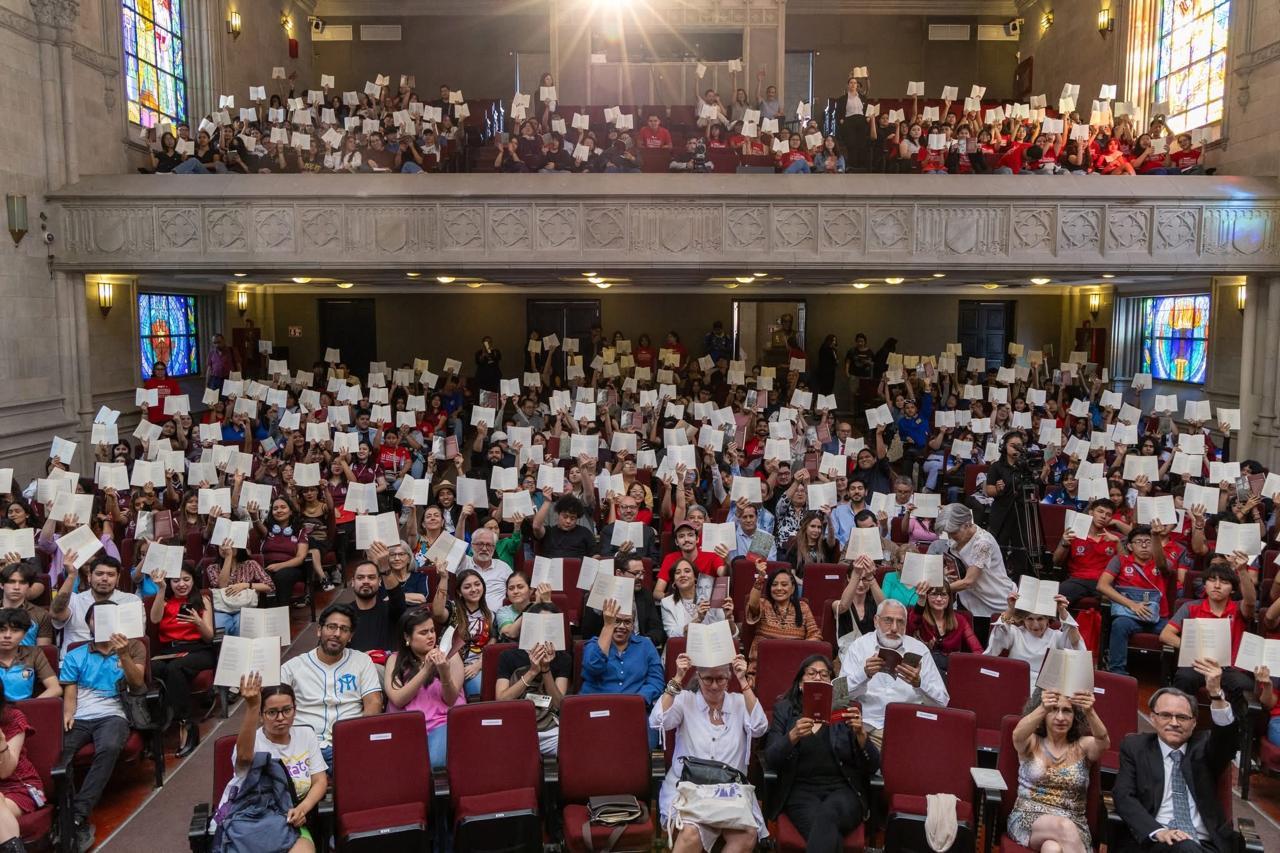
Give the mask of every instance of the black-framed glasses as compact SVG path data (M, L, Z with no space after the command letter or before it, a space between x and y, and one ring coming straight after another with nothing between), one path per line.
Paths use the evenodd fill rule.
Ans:
M1196 718L1192 715L1168 712L1153 712L1152 716L1163 722L1177 722L1183 724L1191 722Z
M287 717L293 715L296 709L291 705L281 708L274 708L264 709L262 713L264 716L275 719Z

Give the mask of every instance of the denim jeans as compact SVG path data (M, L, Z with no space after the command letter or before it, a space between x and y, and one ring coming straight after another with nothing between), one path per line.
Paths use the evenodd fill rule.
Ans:
M800 159L798 159L789 164L784 173L792 174L797 173L810 173L811 169L807 161Z
M234 613L227 613L215 610L214 614L215 628L223 631L225 635L234 636L239 636L240 615L238 611Z
M1156 623L1142 622L1130 616L1113 616L1110 625L1108 668L1110 672L1118 674L1128 674L1127 669L1128 645L1130 638L1137 633L1160 633L1169 620L1161 618Z
M427 731L427 739L430 762L432 769L440 769L446 767L447 759L447 726L443 724Z
M204 165L198 158L190 157L173 169L173 173L178 174L210 174Z
M403 173L423 173L424 169L414 161L410 161L405 163L404 163L400 171Z
M1269 720L1267 731L1268 740L1275 745L1280 746L1280 716L1272 716Z
M470 697L479 695L481 691L482 675L482 670L464 681L464 691L466 696Z

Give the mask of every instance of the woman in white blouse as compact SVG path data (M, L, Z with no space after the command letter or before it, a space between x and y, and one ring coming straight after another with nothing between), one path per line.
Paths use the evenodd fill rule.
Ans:
M967 611L975 617L975 629L980 637L986 638L988 621L1003 610L1010 593L1016 591L1016 585L1007 572L1000 546L989 532L974 523L972 509L961 503L951 503L942 507L935 522L935 530L946 533L950 540L949 551L964 563L964 577L948 579L952 591L957 593L959 601ZM946 551L931 549L931 553L944 553Z
M764 735L769 725L764 711L746 680L747 662L743 655L736 656L731 665L697 669L695 684L689 691L680 687L693 664L688 654L677 657L676 673L650 714L650 727L676 733L671 767L665 777L659 793L659 809L664 826L671 827L682 821L671 853L692 853L699 850L711 850L719 837L724 837L723 853L747 853L754 850L757 839L767 836L767 829L756 798L749 796L756 829L726 829L698 824L674 813L673 804L686 756L721 762L735 768L743 774L747 772L753 739ZM741 694L728 691L731 670L743 686Z
M1030 686L1034 688L1042 662L1050 648L1078 650L1086 650L1075 621L1068 611L1068 600L1062 595L1055 596L1061 628L1050 628L1048 616L1030 613L1019 615L1015 605L1019 594L1015 589L1008 597L1007 608L997 621L992 623L986 654L996 656L1007 651L1010 658L1027 661L1030 667Z
M715 581L710 575L699 575L690 560L680 558L672 567L672 591L660 601L664 631L668 637L685 637L690 623L709 624L722 621L732 614L732 599L727 597L722 608L710 608L710 599ZM736 624L731 621L731 630L736 634Z

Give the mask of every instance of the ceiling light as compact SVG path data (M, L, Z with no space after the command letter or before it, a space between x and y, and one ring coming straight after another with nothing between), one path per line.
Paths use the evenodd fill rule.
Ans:
M406 272L406 277L415 279L421 276L421 272Z
M466 286L472 289L478 289L483 286L483 282L469 282Z
M768 275L764 272L754 272L752 275L757 278L762 278Z
M935 273L931 276L936 279L944 278L947 275L943 273Z
M735 279L737 283L744 284L752 283L756 279L752 276L737 276Z
M582 276L589 278L594 277L598 274L594 271L590 271L586 272L582 272Z
M602 289L608 289L612 285L602 279L601 280L593 282L597 288Z
M242 278L247 276L249 274L242 272L236 272L232 275L237 278Z
M1030 279L1032 284L1037 285L1042 285L1047 284L1051 282L1051 278L1045 277L1034 277Z
M869 287L869 283L865 282L856 282L851 285L856 289L862 290Z
M292 280L294 283L303 284L309 283L312 279L309 277L292 277Z
M354 282L339 282L336 286L341 289L349 289L354 287Z
M1112 279L1116 277L1112 274L1103 274L1100 278L1107 279Z
M589 282L598 286L605 282L605 278L597 276L593 276L587 279Z
M894 285L900 284L905 280L901 277L890 277L884 279L887 284Z
M724 285L725 288L730 289L737 289L740 285L735 281L733 282L726 282Z
M457 278L450 276L445 276L437 276L436 279L439 283L448 284L454 282Z
M992 290L998 289L1001 285L997 283L987 283L982 285L983 289Z

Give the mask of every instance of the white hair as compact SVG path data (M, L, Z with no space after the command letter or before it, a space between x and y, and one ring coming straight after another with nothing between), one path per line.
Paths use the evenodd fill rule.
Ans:
M973 515L971 510L962 503L952 503L942 506L935 522L935 529L952 534L973 523Z
M877 618L885 614L886 611L895 607L901 610L904 617L907 615L907 608L903 603L895 599L886 597L877 605L876 614Z

